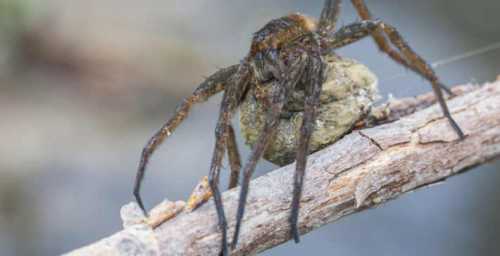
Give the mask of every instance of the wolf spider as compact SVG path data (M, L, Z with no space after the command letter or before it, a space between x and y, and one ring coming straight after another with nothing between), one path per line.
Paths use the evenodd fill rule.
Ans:
M187 116L193 104L202 102L219 92L224 91L215 132L216 140L209 172L209 185L214 197L220 230L222 234L222 255L228 255L227 224L220 192L218 187L220 170L224 154L227 149L231 172L229 188L237 186L241 166L233 128L230 121L247 93L251 91L257 100L267 108L264 125L256 141L253 145L249 159L243 167L243 178L241 186L235 231L231 246L235 248L237 242L249 187L249 183L258 161L262 156L280 121L280 113L286 111L286 104L294 90L303 90L305 95L303 119L296 148L296 170L294 175L291 213L289 220L294 241L299 242L299 231L297 225L298 215L310 138L314 128L324 74L325 63L323 58L326 54L371 35L381 51L398 63L420 75L431 83L444 115L461 139L465 136L450 114L443 96L442 90L452 94L439 80L432 68L416 53L409 46L394 27L380 20L374 20L363 0L351 0L362 21L352 23L335 30L342 0L326 0L319 21L300 14L292 14L272 20L254 34L249 52L240 64L221 69L209 77L196 89L192 95L183 100L176 110L175 114L149 141L143 149L133 193L140 207L145 210L139 193L146 166L155 149L168 137Z

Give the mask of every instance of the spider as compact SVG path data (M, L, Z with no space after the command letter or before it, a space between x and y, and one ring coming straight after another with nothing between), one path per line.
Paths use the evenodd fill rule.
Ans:
M224 91L215 132L215 144L209 172L209 185L214 199L221 236L221 254L229 255L227 232L227 224L219 187L219 176L223 157L227 150L231 173L229 188L237 186L241 166L231 119L248 93L253 93L256 100L267 109L264 119L264 124L254 143L249 157L242 169L243 173L234 234L231 246L233 250L237 244L249 188L249 183L258 161L262 156L278 127L280 120L280 114L287 111L287 102L291 100L294 91L304 91L303 117L296 147L293 191L289 221L292 238L299 243L299 232L297 224L302 189L310 140L320 104L320 94L324 78L325 63L324 56L333 53L335 49L348 45L368 36L372 36L379 49L399 64L417 73L430 82L444 115L460 139L465 135L451 116L444 98L442 90L452 94L440 81L433 70L417 53L413 51L394 27L380 20L374 20L364 0L350 0L362 20L342 27L336 30L336 22L340 12L341 0L326 0L318 21L304 15L296 13L272 20L265 25L253 35L249 52L240 63L220 70L209 77L188 97L181 102L174 114L148 142L142 152L133 193L139 206L146 213L140 194L140 188L149 159L155 150L177 127L186 117L194 104L202 102L217 93Z

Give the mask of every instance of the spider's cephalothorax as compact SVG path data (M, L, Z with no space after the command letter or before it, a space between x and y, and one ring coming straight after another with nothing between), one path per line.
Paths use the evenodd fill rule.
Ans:
M239 64L220 70L206 79L195 91L180 104L172 118L151 138L143 149L134 189L134 195L140 207L145 210L140 195L140 187L149 159L158 146L168 137L187 116L193 104L202 102L218 92L224 91L221 103L219 115L215 131L215 145L209 172L209 184L216 207L222 242L221 251L223 255L229 255L226 218L219 188L219 176L223 158L227 150L231 173L229 188L235 187L238 183L240 168L243 172L235 231L232 243L232 249L236 247L251 177L258 161L263 155L279 128L282 116L297 108L301 115L297 138L293 140L296 144L294 157L288 154L286 161L296 160L290 218L291 234L297 243L299 239L298 216L307 157L311 145L318 143L311 139L321 104L321 95L327 63L326 56L334 56L334 50L357 41L367 36L372 36L381 51L398 63L422 76L430 82L443 112L452 127L461 139L464 135L449 113L442 91L450 92L439 80L430 66L417 54L408 45L394 27L382 21L373 19L363 0L351 0L362 21L353 23L335 30L336 22L340 9L341 0L326 0L318 22L299 14L293 14L271 21L254 34L249 53ZM231 120L233 115L247 98L250 93L263 107L255 118L263 121L257 127L260 131L253 136L250 156L242 169ZM343 106L336 105L337 109Z
M312 18L296 13L269 21L263 28L254 33L251 44L249 53L244 61L251 67L251 72L256 85L278 78L282 75L283 69L291 63L305 57L307 51L311 52L309 41L315 38L316 23Z

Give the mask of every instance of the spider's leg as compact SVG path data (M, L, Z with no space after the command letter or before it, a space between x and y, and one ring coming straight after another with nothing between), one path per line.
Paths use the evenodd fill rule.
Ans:
M245 208L249 187L250 180L255 169L257 163L263 154L279 123L279 117L288 97L302 76L306 63L299 56L299 60L291 64L290 68L280 76L284 79L276 80L268 86L273 86L270 88L269 109L266 115L265 124L261 131L257 140L253 146L250 156L243 168L243 180L241 186L238 206L236 218L236 223L234 235L232 243L232 248L234 249L238 243L238 239Z
M266 116L266 121L257 141L253 146L250 156L243 169L243 179L240 192L238 208L236 219L237 220L232 245L233 250L237 244L242 218L243 218L248 190L250 179L255 169L257 162L261 157L268 143L272 137L276 128L279 123L279 116L284 105L284 98L285 90L275 90L272 104Z
M333 36L329 43L331 43L329 46L333 48L338 48L354 42L368 35L375 36L378 31L384 31L387 35L391 42L400 52L395 51L388 43L387 48L381 47L379 48L391 57L393 53L397 55L397 58L393 58L397 63L402 63L398 60L402 60L403 66L407 67L423 77L431 83L434 92L442 110L444 115L448 120L450 124L460 138L464 137L463 132L452 117L450 113L442 92L441 89L445 89L447 92L452 93L439 80L434 71L419 55L414 52L397 31L395 28L381 21L364 20L364 21L359 22L348 25L340 29ZM385 43L385 37L381 35ZM377 39L374 40L378 43Z
M431 66L425 62L425 60L412 50L408 44L399 33L395 28L390 25L385 23L380 23L391 42L393 44L398 48L407 59L411 66L418 70L416 72L428 80L431 84L434 92L442 110L444 115L459 137L459 138L463 139L465 136L463 132L460 127L453 118L450 113L442 92L440 85L442 84L439 80Z
M224 106L229 104L226 98L221 102L221 109L218 123L215 131L216 135L216 140L210 168L209 177L209 183L212 193L217 213L218 219L218 223L220 231L222 236L221 241L221 255L225 256L228 255L227 234L227 223L225 215L220 191L218 187L219 181L219 177L222 160L224 154L225 146L227 138L227 132L229 120L230 110L223 110Z
M226 85L225 91L223 97L220 107L219 115L217 125L215 131L215 135L216 139L209 174L209 183L213 196L218 218L218 224L222 234L221 245L221 254L225 256L229 255L227 239L227 223L223 207L222 199L220 191L218 187L219 183L220 170L228 139L228 132L230 125L230 121L233 113L238 106L244 92L249 82L249 76L250 74L248 65L244 64L241 64L237 72Z
M351 44L360 40L372 34L378 27L379 21L365 20L363 21L355 22L344 26L338 29L332 36L325 39L328 49L337 49L347 45Z
M337 22L341 7L341 0L326 0L324 4L324 6L321 13L318 27L318 31L322 34L326 35L335 30L335 27Z
M370 35L374 36L377 31L382 23L380 20L364 20L362 21L353 23L342 27L334 33L332 37L326 40L329 49L337 49L355 42L366 37ZM382 36L383 44L379 49L387 54L394 60L398 63L411 70L423 76L427 79L432 78L425 75L427 74L421 74L419 70L415 67L408 63L406 59L388 45L384 36ZM454 96L454 93L445 85L438 81L438 85L450 96ZM376 44L380 41L375 40ZM398 56L394 59L393 56Z
M430 81L433 79L434 71L432 74L416 70L414 66L403 56L393 49L391 47L382 32L386 29L382 28L374 31L371 34L373 38L380 50L384 52L395 61L400 64L416 72L425 77ZM362 20L374 20L364 0L351 0L351 1L358 13L358 14ZM451 96L454 96L453 92L446 86L438 81L437 80L437 84Z
M380 49L382 51L389 55L392 59L400 64L409 68L409 63L396 51L392 49L383 34L379 31L375 30L371 34L374 40ZM362 20L373 20L372 16L368 8L363 0L351 0L351 1L359 15Z
M299 232L297 224L304 177L307 159L309 152L309 143L314 127L320 100L320 96L323 80L324 68L324 64L319 56L310 57L310 64L309 64L304 77L309 84L306 84L305 90L306 96L304 103L304 114L300 132L299 140L297 145L296 160L296 168L294 176L293 193L291 213L289 220L291 227L291 233L296 243L299 243Z
M174 116L163 125L160 130L156 132L143 149L140 162L137 173L133 193L138 204L145 214L147 214L140 193L141 184L144 176L146 167L151 156L156 149L176 128L187 116L193 104L205 101L211 96L223 90L226 82L237 70L239 65L233 65L233 66L219 70L214 74L209 77L196 89L192 95L183 100L183 101L177 108Z
M239 177L241 166L240 154L239 153L237 144L234 130L232 126L233 125L229 125L227 130L228 134L227 147L228 153L227 151L231 172L228 189L235 188L238 184Z

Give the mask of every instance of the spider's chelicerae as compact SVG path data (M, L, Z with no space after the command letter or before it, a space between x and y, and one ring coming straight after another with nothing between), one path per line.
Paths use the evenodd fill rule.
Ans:
M325 56L334 54L334 50L352 43L371 35L381 51L398 63L420 75L430 82L445 116L460 138L464 135L449 113L442 91L450 92L439 80L430 66L411 49L394 27L380 20L374 20L363 0L351 0L362 21L350 24L335 30L336 23L340 10L341 0L326 0L319 21L300 14L292 14L272 20L254 34L249 52L240 64L222 69L209 77L187 98L180 104L174 115L149 141L143 150L134 189L134 194L139 205L144 210L139 191L147 163L154 151L174 130L186 117L193 104L202 102L218 92L224 91L215 132L216 140L209 175L209 183L215 202L222 239L222 254L228 256L227 224L219 187L219 175L224 154L227 150L231 171L230 188L237 186L241 164L231 121L232 116L242 103L248 93L265 108L262 127L252 144L252 150L248 160L243 167L243 171L235 231L232 243L233 249L237 242L249 187L249 183L256 166L276 132L282 114L288 112L295 92L303 92L303 116L297 141L295 157L296 167L293 184L292 206L289 221L293 238L299 242L299 233L297 222L304 175L311 137L320 104L320 94L325 75Z

